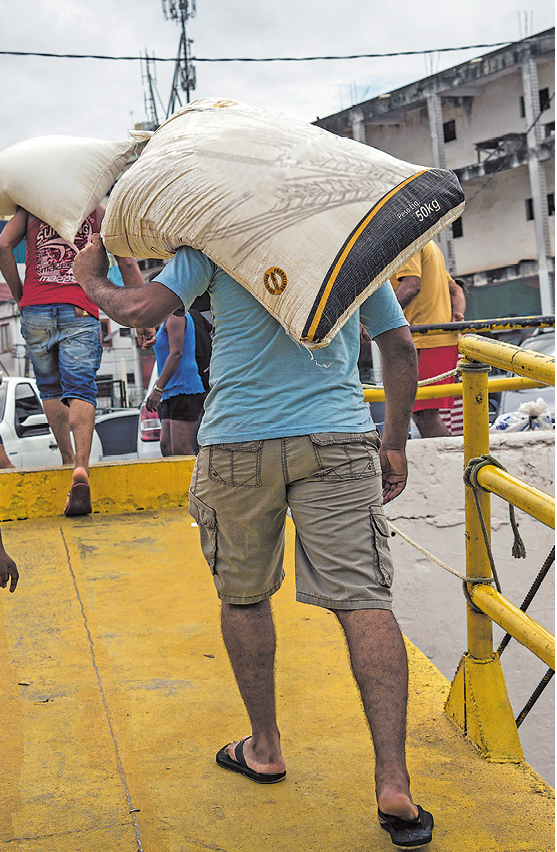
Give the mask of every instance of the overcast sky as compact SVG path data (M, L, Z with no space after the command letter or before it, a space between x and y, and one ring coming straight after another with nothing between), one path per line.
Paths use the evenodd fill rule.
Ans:
M339 55L429 49L510 41L554 26L552 0L528 0L528 15L523 0L425 0L418 2L392 0L197 0L197 15L188 22L188 36L193 40L192 53L199 58ZM128 129L145 118L144 89L139 62L0 56L1 79L0 150L35 135L66 134L115 140L126 139ZM310 121L467 60L488 50L468 50L427 56L286 63L196 63L197 87L191 98L211 96L233 99ZM0 50L88 54L135 55L148 51L151 56L174 57L178 49L179 30L175 22L165 18L160 0L0 0ZM173 63L157 63L157 89L160 95L159 116L164 116L170 93Z

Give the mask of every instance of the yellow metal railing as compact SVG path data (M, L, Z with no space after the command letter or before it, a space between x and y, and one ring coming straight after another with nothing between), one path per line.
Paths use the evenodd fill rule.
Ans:
M493 587L490 538L491 522L491 492L550 527L555 528L555 499L518 479L496 465L484 462L476 474L477 489L465 487L466 544L466 578L428 554L443 567L464 579L467 599L467 652L463 655L452 683L445 709L447 714L488 759L496 761L522 761L524 757L498 653L494 653L492 623L496 623L549 667L555 670L555 637ZM555 358L475 334L466 334L460 341L462 382L419 387L415 398L422 399L461 395L463 399L463 433L465 470L471 460L489 455L489 393L555 385ZM447 330L508 330L514 328L555 326L554 316L520 320L495 320L430 327L411 327L414 333L437 334ZM383 387L364 386L364 398L369 402L385 400ZM487 379L491 366L514 373L513 377Z
M524 483L491 463L478 469L477 484L481 487L475 492L467 486L465 496L466 536L466 575L479 581L467 584L468 597L467 622L468 650L462 659L452 684L445 711L466 735L470 737L486 757L499 761L524 760L498 654L493 653L492 624L493 620L554 670L555 666L555 639L551 634L489 585L492 578L490 555L490 492L496 494L554 529L555 502L552 497ZM464 463L466 467L470 461L489 454L488 379L489 364L547 384L555 385L555 358L475 335L465 335L458 344L461 355L464 438Z
M493 393L501 391L529 388L543 387L548 383L541 383L530 378L518 377L502 377L488 380L488 392ZM461 382L457 382L446 385L432 385L419 387L415 399L443 398L449 396L462 396L463 386ZM384 401L385 397L384 390L381 386L372 387L364 384L364 397L367 402Z

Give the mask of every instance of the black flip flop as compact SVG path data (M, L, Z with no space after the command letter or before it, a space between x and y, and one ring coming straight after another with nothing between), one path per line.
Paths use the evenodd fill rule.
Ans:
M234 750L236 761L229 757L225 750L228 746L223 747L216 755L216 762L221 767L241 774L253 781L262 784L268 784L277 783L283 780L286 775L286 771L275 774L271 774L259 773L249 767L248 766L243 755L243 751L245 740L241 740L236 746Z
M383 822L380 822L381 827L388 832L391 836L392 843L396 846L403 849L416 849L424 846L431 842L434 823L432 814L424 810L417 804L418 814L418 819L411 821L407 821L396 816L386 814L378 809L378 815Z

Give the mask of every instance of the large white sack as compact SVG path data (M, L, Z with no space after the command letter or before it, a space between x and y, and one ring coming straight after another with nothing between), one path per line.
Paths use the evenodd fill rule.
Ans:
M73 242L75 235L85 219L100 203L127 162L134 145L133 141L112 142L88 138L56 135L33 138L14 145L0 152L0 215L13 215L19 205L48 224L67 241Z
M299 121L276 116L234 101L199 99L177 112L156 131L137 161L120 179L111 194L101 232L108 251L121 256L169 258L184 243L202 251L248 289L296 339L309 348L327 345L356 307L438 232L462 213L464 194L454 173L407 163L378 150Z

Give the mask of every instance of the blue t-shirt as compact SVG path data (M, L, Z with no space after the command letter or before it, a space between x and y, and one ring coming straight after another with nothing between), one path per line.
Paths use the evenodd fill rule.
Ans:
M264 307L244 288L201 252L190 247L182 247L157 277L158 281L178 295L187 310L195 298L208 288L214 315L215 331L210 371L211 389L205 402L205 411L198 437L200 446L329 432L363 432L373 428L368 406L364 400L357 367L360 344L358 310L353 314L328 346L311 352L294 341ZM367 299L360 309L360 318L371 337L407 324L390 284L386 282Z
M176 370L165 386L162 396L162 400L181 394L199 394L205 391L198 369L195 354L196 345L195 332L195 325L192 316L186 313L182 356ZM166 323L163 323L158 330L154 347L159 377L162 372L170 352L169 338L166 328Z

